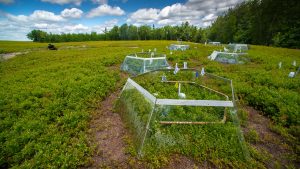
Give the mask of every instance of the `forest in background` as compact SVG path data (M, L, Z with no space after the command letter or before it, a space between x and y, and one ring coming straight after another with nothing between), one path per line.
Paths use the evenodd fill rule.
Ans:
M216 21L207 30L209 39L220 41L224 43L235 42L260 45L268 45L292 48L300 48L300 0L249 0L237 5L235 8L228 11L223 15L218 17Z
M300 48L300 0L250 0L244 2L229 10L217 18L210 27L204 28L199 28L186 22L176 26L170 26L158 27L147 25L143 25L138 27L133 25L124 24L120 26L115 26L109 30L105 29L102 33L90 32L92 33L68 33L54 34L39 30L33 30L26 36L35 42L67 42L86 41L109 40L179 40L195 42L218 41L222 43L245 43L249 44L273 46L292 48Z

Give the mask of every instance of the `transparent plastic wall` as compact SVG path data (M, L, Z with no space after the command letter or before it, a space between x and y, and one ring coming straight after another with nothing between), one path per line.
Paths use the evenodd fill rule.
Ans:
M211 93L215 93L205 88L209 88L214 89L216 93L220 93L220 92L225 94L231 98L232 92L230 82L228 79L208 73L204 73L204 75L201 75L201 70L191 69L182 69L181 67L180 71L174 74L174 69L165 69L146 73L142 75L135 77L134 80L135 81L142 86L152 94L158 94L157 98L163 95L162 98L174 98L172 99L178 98L178 91L175 87L176 82L179 81L185 82L194 83L194 84L187 85L186 83L182 83L182 91L188 94L192 92L197 94L197 90L205 90ZM165 82L162 82L162 77L165 76L166 80ZM206 94L205 97L209 97ZM199 98L193 98L196 99L201 99ZM221 99L224 100L224 97Z
M122 65L121 66L121 70L128 72L135 75L141 74L147 72L154 70L161 69L169 67L169 65L167 61L165 56L157 57L157 55L153 55L151 58L149 53L139 53L135 56L126 56ZM146 57L148 58L143 58Z
M247 62L249 60L243 55L239 55L235 53L219 53L215 59L215 61L217 61L221 63L234 64L243 64Z
M134 145L140 155L142 153L142 149L145 139L147 132L147 128L149 128L148 124L152 114L154 110L155 102L155 100L151 99L152 97L151 95L142 89L133 82L129 81L131 82L127 82L123 89L121 94L115 106L115 110L121 115L121 117L130 128L130 131L133 133Z
M132 74L139 74L144 73L144 60L142 59L137 59L129 57L126 57L122 65L121 66L121 70L128 72Z
M244 53L234 53L222 52L214 51L208 58L212 60L219 61L217 62L228 64L243 64L248 62L248 60L245 55Z
M227 158L230 160L236 158L243 158L247 159L249 155L244 140L243 134L240 128L237 116L233 88L231 80L207 73L203 76L195 77L198 70L192 69L179 71L177 74L172 73L174 69L169 70L163 70L150 72L136 77L132 79L129 78L124 88L116 105L116 110L121 114L122 118L129 126L134 136L134 144L139 155L152 155L159 152L180 152L187 153L194 156L206 156L207 150L211 153L210 155L222 158ZM183 99L178 97L176 83L181 83L181 92L185 93L187 98ZM166 76L167 81L162 81L161 76Z
M157 106L155 111L156 117L160 124L199 124L218 123L224 123L226 119L226 111L225 107L202 106L172 105L160 105L158 106Z
M246 44L228 44L228 46L227 46L231 51L236 52L244 52L248 50L248 45Z
M207 44L218 46L222 45L221 44L220 42L210 42Z
M169 67L169 64L168 64L166 59L146 59L148 60L144 60L145 64L145 68L144 72L147 72L159 69L161 69Z
M172 44L169 46L169 50L179 50L183 51L189 49L189 45L174 44Z

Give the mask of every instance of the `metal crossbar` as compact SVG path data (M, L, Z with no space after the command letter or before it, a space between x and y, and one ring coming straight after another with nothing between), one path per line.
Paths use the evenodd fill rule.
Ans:
M139 91L147 98L153 102L154 103L155 103L156 97L155 97L145 89L131 79L129 77L127 81L127 82L131 84L133 86Z
M132 56L125 56L128 58L138 59L143 60L157 60L166 59L166 57L154 57L150 58L152 57L148 58L144 58L140 57L136 56L138 57Z
M228 101L212 100L188 100L170 99L157 99L156 104L161 105L169 105L186 106L205 106L222 107L234 107L233 103L232 101Z

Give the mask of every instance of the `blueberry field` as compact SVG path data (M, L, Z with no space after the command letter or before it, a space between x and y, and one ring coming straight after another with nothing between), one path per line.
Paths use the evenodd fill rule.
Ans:
M166 54L168 63L173 67L177 62L179 67L183 68L183 62L187 62L189 68L195 68L200 70L204 67L206 72L227 78L232 79L238 110L238 120L229 118L225 124L205 125L177 125L161 126L155 122L153 130L163 133L160 141L151 142L144 147L146 153L140 158L135 150L135 137L130 131L130 125L123 119L125 126L124 130L130 135L123 139L125 143L123 147L126 155L125 161L127 168L168 168L168 164L174 162L174 156L181 155L193 161L195 168L299 168L300 139L300 74L293 78L287 77L291 71L295 72L300 65L300 50L250 45L246 62L242 64L225 64L210 60L206 58L215 50L221 50L225 46L213 46L193 43L189 43L191 49L184 51L170 51L165 47L176 42L172 41L119 41L73 42L55 44L58 50L48 50L46 43L0 41L0 52L1 56L6 53L21 52L21 54L9 59L0 58L0 168L90 168L95 162L95 154L99 153L91 138L91 120L104 101L113 93L119 93L126 81L129 74L120 70L124 58L129 54L156 49L160 53ZM136 78L146 90L157 94L162 98L176 97L176 90L172 84L153 83L152 77L140 77ZM205 92L197 92L197 87L193 86L183 85L182 90L187 94L189 99L207 97L214 99L223 99L218 95L209 95ZM223 110L200 108L194 111L201 111L204 119L214 121L222 118ZM178 106L170 110L170 116L162 118L180 118L197 120L197 118L188 115L176 116L177 112L183 112L190 108ZM149 110L148 106L141 98L129 101L138 105L136 111L141 113ZM244 138L243 147L238 141L234 121L238 121ZM111 101L111 109L118 117L122 110L114 109L117 99ZM173 139L180 140L180 144L162 144ZM131 91L125 97L142 97L137 93ZM116 164L98 167L100 168L118 168ZM219 89L230 92L225 86L219 85ZM106 121L100 116L99 121L105 125ZM242 154L247 148L247 155ZM279 68L279 61L283 65ZM293 65L294 60L297 65Z

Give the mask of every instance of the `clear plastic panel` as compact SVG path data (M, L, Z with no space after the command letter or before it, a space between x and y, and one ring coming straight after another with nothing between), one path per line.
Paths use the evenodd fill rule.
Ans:
M159 105L156 110L157 116L158 117L160 121L170 122L174 122L175 125L177 121L178 122L205 122L202 124L213 122L222 122L226 113L225 110L227 110L223 107L211 107L191 106L185 106L165 105Z
M121 70L122 70L130 73L136 75L151 71L153 70L162 69L169 67L169 65L165 57L161 55L157 55L153 53L153 58L147 55L149 55L149 53L141 53L135 56L127 56L124 60L123 65L122 63ZM143 58L147 56L149 57L145 58ZM162 57L157 57L157 56L161 56ZM140 56L142 57L137 57Z
M138 52L140 53L131 54L127 56L132 56L142 58L151 58L164 57L165 55L160 53L152 52Z
M223 53L218 53L215 59L215 61L217 61L221 63L232 64L243 64L249 61L248 60L245 56L246 55L240 55L237 53L229 53L221 52Z
M172 44L169 46L169 50L179 50L183 51L189 49L189 45L174 44Z
M166 60L167 59L153 59L149 60L145 60L145 72L153 71L154 70L161 69L165 68L169 66Z
M147 132L147 124L150 119L151 114L153 111L155 103L153 102L142 94L137 88L130 83L126 83L126 85L123 90L116 104L115 108L116 112L120 114L122 118L129 127L131 132L133 133L135 146L138 152L142 152L143 142L145 141L145 137Z
M248 45L246 44L228 44L228 46L227 46L231 51L238 52L244 52L248 50Z
M197 70L192 70L182 69L174 75L174 69L169 69L171 70L166 70L151 72L142 76L134 78L136 82L158 98L161 99L179 99L179 92L178 94L179 82L181 85L181 90L180 92L185 94L186 99L207 100L227 100L227 97L225 95L229 96L229 101L232 93L230 82L230 80L209 74L207 73L203 76L200 75L201 71ZM162 77L165 76L167 81L162 82Z
M121 67L121 70L128 72L132 74L137 74L144 73L144 60L140 59L137 59L126 57Z
M237 114L237 109L231 108L232 109L228 109L228 113L227 114L229 118L230 116L230 121L233 125L234 124L236 132L237 140L238 138L239 144L240 146L242 151L240 152L244 153L242 155L246 161L247 160L250 158L249 150L248 150L246 142L244 137L243 132L240 126L240 122Z
M174 152L180 152L187 155L199 158L208 158L212 156L219 158L231 160L238 158L243 158L247 154L247 150L240 134L240 129L233 123L231 119L224 123L217 123L200 125L194 124L161 124L160 122L164 120L183 120L189 118L189 120L207 120L213 121L222 119L222 113L224 109L217 110L220 112L213 115L200 117L200 113L195 116L190 115L189 117L185 114L176 115L175 110L180 110L178 113L183 111L185 109L189 110L191 107L163 106L157 106L155 113L153 116L150 130L147 138L147 142L144 146L144 154L150 153L148 154L167 152L169 153ZM153 147L157 147L154 153ZM209 115L208 111L206 115Z

